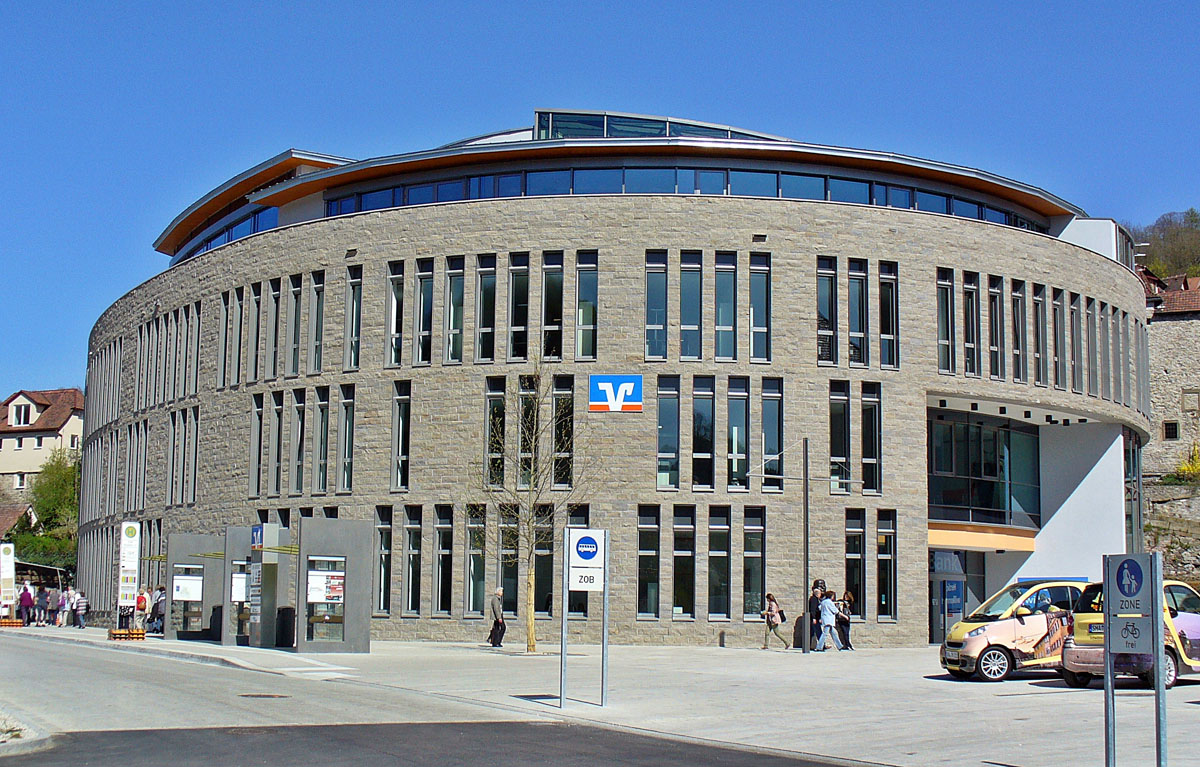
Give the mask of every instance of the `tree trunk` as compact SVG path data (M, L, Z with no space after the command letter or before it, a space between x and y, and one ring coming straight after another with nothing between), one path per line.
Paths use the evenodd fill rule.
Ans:
M535 591L536 581L534 563L530 562L528 566L526 583L525 616L527 638L526 653L536 653L535 615L534 611Z

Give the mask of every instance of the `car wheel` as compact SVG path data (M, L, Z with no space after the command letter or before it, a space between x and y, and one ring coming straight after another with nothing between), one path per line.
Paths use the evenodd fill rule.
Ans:
M1178 666L1173 650L1167 649L1164 653L1164 685L1165 689L1170 689L1174 687L1178 677ZM1138 675L1138 677L1147 688L1154 688L1155 684L1154 671Z
M1093 674L1085 672L1074 672L1064 668L1060 670L1062 676L1068 686L1074 688L1087 688L1093 679Z
M964 680L968 679L973 675L969 672L967 672L960 669L950 669L946 669L951 676L957 679Z
M1012 656L1006 649L996 646L990 646L977 659L976 673L981 681L996 682L1004 680L1011 673L1013 666Z

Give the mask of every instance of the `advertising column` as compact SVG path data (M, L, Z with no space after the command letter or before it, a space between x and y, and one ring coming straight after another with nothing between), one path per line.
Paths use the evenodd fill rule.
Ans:
M128 629L132 610L136 605L138 580L140 545L140 525L135 522L122 522L120 540L118 576L118 599L119 627Z
M13 606L16 602L15 555L14 543L2 543L0 547L0 611L9 617L13 618Z

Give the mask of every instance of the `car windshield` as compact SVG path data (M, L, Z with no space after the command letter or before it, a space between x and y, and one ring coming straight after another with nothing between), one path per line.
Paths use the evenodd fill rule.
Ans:
M1103 593L1102 584L1096 583L1086 587L1077 601L1074 610L1078 613L1100 613L1103 609Z
M968 617L972 620L996 620L1018 600L1026 591L1028 587L1014 585L996 595L982 605Z

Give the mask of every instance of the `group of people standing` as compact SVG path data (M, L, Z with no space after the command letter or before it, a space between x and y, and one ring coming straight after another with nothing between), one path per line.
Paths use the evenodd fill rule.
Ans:
M44 584L34 585L27 581L20 589L17 600L19 618L24 626L47 626L62 627L71 626L81 628L86 627L86 615L91 608L84 592L75 590L72 585L63 590L56 587L47 588Z
M819 579L814 581L808 603L807 616L811 647L819 653L834 646L837 650L854 650L850 637L851 622L850 617L854 611L854 598L851 592L845 591L839 601L835 591L825 589L825 581ZM765 608L762 612L766 625L763 648L768 650L772 633L784 643L785 649L791 649L791 643L779 629L786 621L786 615L773 594L768 592L765 597Z
M166 596L166 589L164 585L158 585L152 593L144 587L140 588L136 598L133 612L134 628L152 633L163 634L163 624L165 612Z

